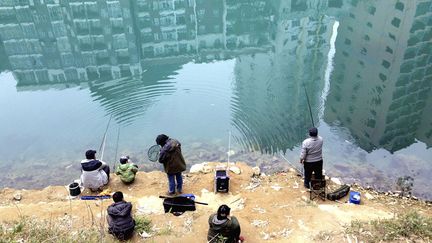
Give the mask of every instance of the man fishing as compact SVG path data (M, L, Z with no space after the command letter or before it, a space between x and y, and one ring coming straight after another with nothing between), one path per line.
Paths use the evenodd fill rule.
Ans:
M88 188L93 191L101 190L104 185L108 184L109 180L110 170L109 166L104 162L96 159L96 150L87 150L85 154L86 159L81 161L82 172L81 177L81 181L84 187Z
M161 146L159 157L159 162L163 164L164 169L167 174L169 184L169 188L168 195L174 195L176 191L180 194L182 193L183 180L182 179L182 172L186 170L186 165L181 150L181 146L180 142L174 139L170 138L164 134L159 134L156 139L156 143Z
M300 157L300 163L304 165L304 187L310 188L310 183L312 175L312 171L315 175L315 179L322 179L322 172L323 164L322 151L323 141L322 137L318 136L318 129L314 127L309 129L309 138L305 139L302 144L301 152Z

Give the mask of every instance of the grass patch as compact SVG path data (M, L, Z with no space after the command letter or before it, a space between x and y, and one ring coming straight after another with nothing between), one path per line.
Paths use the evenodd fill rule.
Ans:
M142 233L144 231L148 233L151 233L152 229L152 223L151 219L146 218L146 217L137 216L133 219L135 219L135 223L136 223L135 227L135 231L138 233Z
M350 226L347 227L345 233L356 236L359 240L367 242L395 241L410 240L420 240L428 242L428 241L432 240L432 218L420 215L416 212L410 212L397 218L380 220L375 220L367 222L353 221Z
M11 222L3 223L0 227L0 243L13 242L87 242L110 242L110 240L104 237L96 227L88 227L80 229L71 229L70 225L67 220L62 219L58 220L40 220L28 217L21 217L19 220Z

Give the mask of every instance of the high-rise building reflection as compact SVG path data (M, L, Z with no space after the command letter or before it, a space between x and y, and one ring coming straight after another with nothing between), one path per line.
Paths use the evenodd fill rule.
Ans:
M145 113L147 108L161 96L172 93L175 87L168 78L188 62L205 62L235 58L234 95L231 102L232 122L239 132L237 140L247 148L270 152L293 147L304 138L312 119L319 125L319 110L325 105L325 122L338 122L349 129L361 147L369 151L380 146L392 152L407 146L418 139L430 145L432 133L429 115L432 101L431 94L431 0L408 1L298 0L219 0L215 1L197 0L110 0L32 0L0 1L0 54L4 52L0 67L12 70L18 82L17 90L39 89L56 84L56 88L66 88L76 84L89 88L93 97L103 105L119 122L128 123ZM327 103L323 104L321 98L333 24L337 19L340 23L336 44L336 52ZM312 113L310 118L306 92L309 96Z
M395 152L412 144L417 139L431 146L432 132L431 114L432 58L431 52L432 48L432 1L353 1L352 5L340 22L336 47L335 65L324 119L329 122L337 122L348 128L361 147L368 151L381 147L391 152Z

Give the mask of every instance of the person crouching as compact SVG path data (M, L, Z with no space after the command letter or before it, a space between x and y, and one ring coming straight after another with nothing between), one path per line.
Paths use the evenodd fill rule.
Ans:
M82 174L81 175L81 181L84 187L88 188L93 191L102 190L102 187L108 184L110 176L110 169L108 165L104 162L96 159L96 150L87 150L85 154L86 159L81 161Z
M207 238L208 242L217 242L232 243L243 242L243 238L240 234L241 230L240 225L236 217L230 215L230 208L226 205L221 205L218 209L217 213L213 214L209 217L208 224L209 222L209 228Z
M133 183L136 174L138 170L138 166L131 162L130 163L129 156L122 156L120 159L120 164L117 166L115 174L120 176L121 181L126 184L130 184Z
M123 200L123 193L119 191L114 193L112 197L114 202L114 203L110 205L107 209L108 232L113 235L120 240L128 240L133 236L133 232L135 227L135 221L132 217L131 210L132 212L132 204Z

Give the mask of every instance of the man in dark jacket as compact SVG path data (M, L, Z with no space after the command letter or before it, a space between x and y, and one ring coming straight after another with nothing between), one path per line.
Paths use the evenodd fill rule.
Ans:
M170 138L164 134L159 134L156 139L156 143L161 146L159 158L159 162L163 164L165 172L167 173L169 184L169 188L168 195L174 195L176 189L179 194L183 193L182 192L182 187L183 183L182 176L182 172L186 170L186 165L181 150L181 145L179 141Z
M241 228L240 230L240 225L236 217L232 216L230 218L230 208L226 205L221 205L218 210L216 214L212 214L209 218L208 222L209 224L209 229L207 239L208 242L216 242L233 243L242 242L244 238L240 236Z
M108 228L109 233L113 235L120 240L127 240L132 237L135 225L135 222L132 217L131 212L132 208L132 204L123 200L123 193L119 191L114 193L112 197L114 202L113 204L108 207L107 212L108 212L107 219L109 227Z

